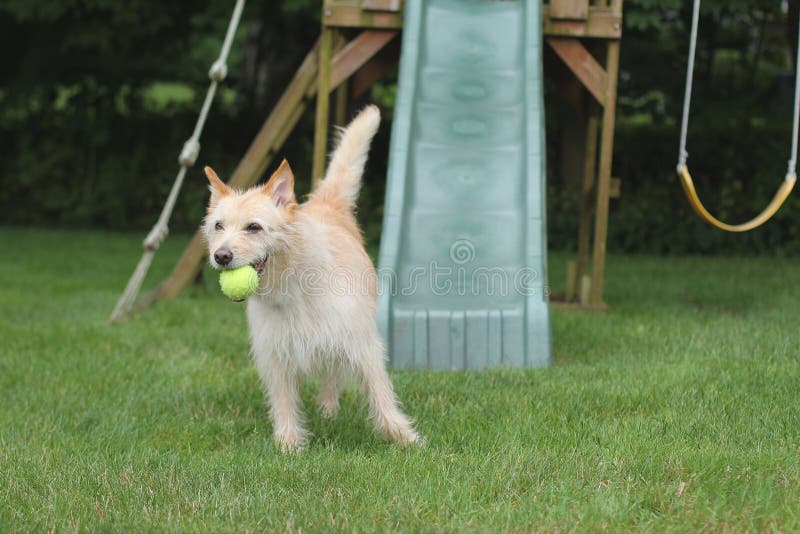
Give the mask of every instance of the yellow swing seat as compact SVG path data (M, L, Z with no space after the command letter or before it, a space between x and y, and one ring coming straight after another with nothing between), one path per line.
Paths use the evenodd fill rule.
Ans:
M798 37L795 72L794 105L792 120L792 136L790 156L788 162L788 169L785 179L765 209L758 215L749 221L734 225L725 223L716 218L705 208L696 192L691 175L686 165L688 155L686 148L691 100L694 68L701 0L693 0L692 19L687 70L681 126L677 172L681 185L690 204L697 215L714 227L729 232L745 232L761 226L776 214L793 190L796 180L796 170L798 147L798 141L800 137L800 33Z
M721 221L713 216L703 205L695 189L692 178L686 165L680 165L677 170L682 187L690 204L695 212L708 223L720 229L730 232L743 232L751 230L760 226L769 220L781 207L792 191L796 181L795 173L788 174L767 207L758 215L749 221L739 224L732 225Z

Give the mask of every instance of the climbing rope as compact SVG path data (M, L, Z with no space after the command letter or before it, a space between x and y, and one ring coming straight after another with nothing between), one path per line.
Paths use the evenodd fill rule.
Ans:
M800 30L798 37L793 118L792 143L787 172L784 180L771 201L761 213L749 221L734 225L725 223L716 218L705 208L696 192L691 175L686 164L688 157L686 147L697 38L699 16L700 0L694 0L686 81L680 139L680 143L677 170L678 176L689 203L697 214L708 223L723 230L731 232L742 232L751 230L765 223L778 211L790 194L796 182L796 171L798 143L798 127L800 115Z
M209 70L210 83L192 135L184 144L178 158L180 167L159 218L143 242L144 252L110 317L110 322L118 322L124 319L131 310L157 250L168 234L168 224L188 168L194 165L198 157L200 149L199 141L219 83L223 81L227 74L227 61L231 46L242 15L245 0L237 0L227 30L220 54Z

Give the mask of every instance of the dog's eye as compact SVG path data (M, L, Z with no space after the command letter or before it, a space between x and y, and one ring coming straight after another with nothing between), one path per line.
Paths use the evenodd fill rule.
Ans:
M223 226L221 222L217 221L219 222L216 222L214 227L216 231L221 231L223 230Z
M259 224L255 223L251 223L246 227L246 231L250 233L256 233L262 230L262 228Z

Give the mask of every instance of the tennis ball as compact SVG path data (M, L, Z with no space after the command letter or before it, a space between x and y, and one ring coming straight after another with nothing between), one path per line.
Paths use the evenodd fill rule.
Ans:
M253 295L258 287L259 281L257 271L249 264L239 268L230 270L223 270L220 274L220 286L223 293L231 300L239 302L248 298Z

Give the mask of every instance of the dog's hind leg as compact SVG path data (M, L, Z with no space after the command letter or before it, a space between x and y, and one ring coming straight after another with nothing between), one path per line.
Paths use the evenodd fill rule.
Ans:
M358 358L354 358L364 391L368 399L370 408L370 416L377 432L383 437L404 446L419 441L419 436L413 429L411 421L401 410L384 363L382 343L378 340L376 332L376 339L372 341L366 351Z
M340 374L334 371L330 371L323 376L320 392L317 396L317 402L321 415L326 418L334 418L338 414L339 406L339 399L341 388L341 379Z

